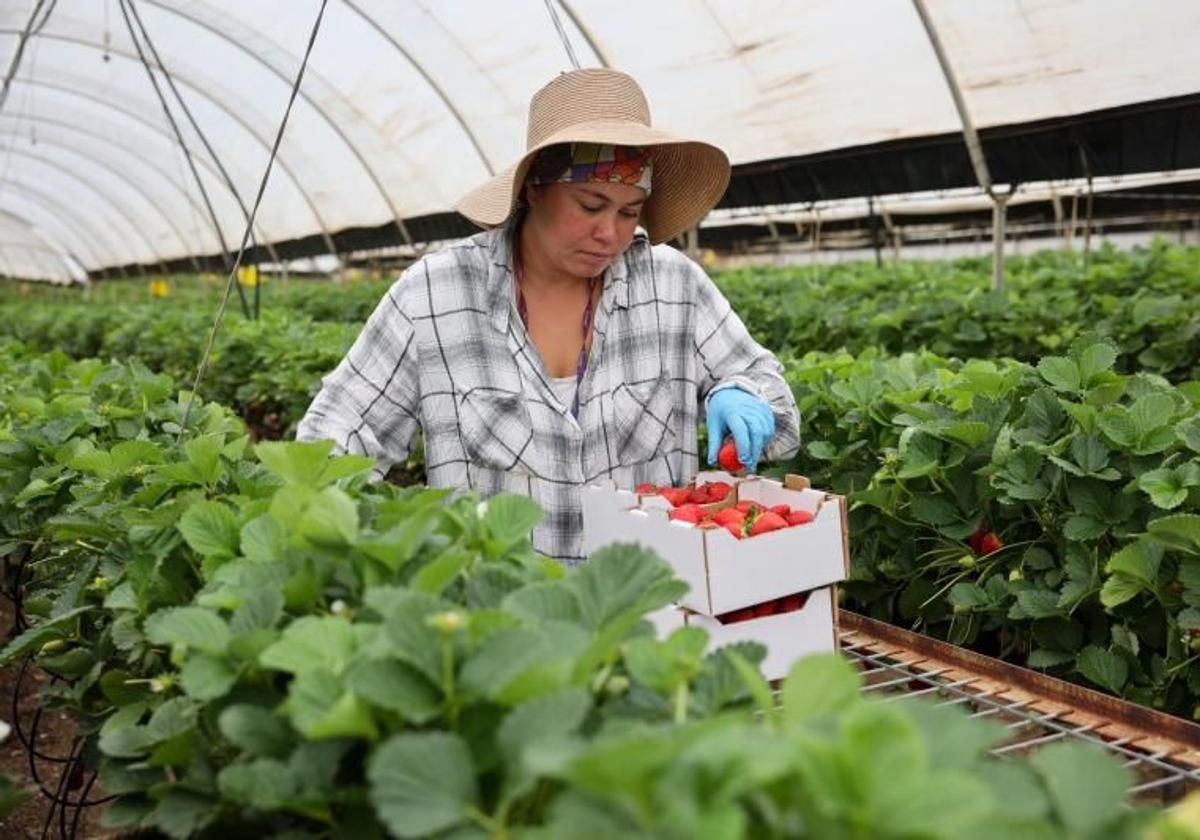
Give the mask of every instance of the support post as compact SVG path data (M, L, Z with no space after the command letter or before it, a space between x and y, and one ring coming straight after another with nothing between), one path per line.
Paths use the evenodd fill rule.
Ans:
M1011 195L995 194L993 198L993 266L992 281L993 289L997 291L1004 291L1004 254L1007 208L1007 202Z

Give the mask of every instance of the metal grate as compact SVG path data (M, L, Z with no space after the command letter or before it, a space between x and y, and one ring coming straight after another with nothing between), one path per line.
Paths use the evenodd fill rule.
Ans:
M972 717L994 719L1012 733L993 753L1000 756L1023 753L1056 741L1073 739L1099 746L1133 770L1135 780L1128 793L1142 803L1165 805L1176 802L1200 786L1200 768L1194 760L1196 744L1165 739L1159 734L1142 734L1123 720L1109 720L1002 683L994 673L980 674L909 651L894 642L884 642L859 629L839 632L841 652L859 668L864 679L864 693L883 695L886 703L910 697L936 698L937 705L964 706L972 711ZM1014 672L1024 671L1013 666L997 663Z

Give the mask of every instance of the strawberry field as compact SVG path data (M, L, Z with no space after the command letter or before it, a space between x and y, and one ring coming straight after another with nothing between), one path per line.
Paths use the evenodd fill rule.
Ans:
M966 832L1134 836L1153 816L1120 807L1123 770L1067 744L1000 767L982 757L999 732L940 709L860 701L849 666L817 658L797 665L775 708L750 646L710 651L696 627L655 642L642 616L678 594L665 565L629 546L568 574L531 553L527 534L541 513L523 498L447 500L441 492L368 482L361 458L328 459L325 447L274 442L289 437L323 374L339 361L384 285L265 287L263 320L226 323L200 403L183 430L182 395L210 326L202 290L181 280L174 296L153 300L73 301L12 293L0 306L0 544L6 591L29 626L0 653L0 666L30 658L57 678L43 702L71 712L91 738L109 825L183 836L198 832L561 837L565 826L599 835L708 836L961 836ZM776 465L850 497L852 565L844 606L1191 718L1200 702L1200 251L1162 245L1126 254L1102 250L1085 269L1078 257L1051 252L1012 262L1008 292L989 292L984 265L972 262L737 271L718 280L753 332L780 355L801 409L804 447L793 463Z

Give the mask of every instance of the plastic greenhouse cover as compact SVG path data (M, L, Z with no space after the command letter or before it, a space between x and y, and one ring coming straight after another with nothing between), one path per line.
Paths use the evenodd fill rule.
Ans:
M527 102L535 90L570 64L543 0L484 3L477 0L330 0L255 227L259 241L275 242L449 210L460 195L522 152ZM614 3L610 0L557 0L555 5L582 66L610 66L631 73L647 91L655 124L723 146L736 164L960 130L961 125L943 75L911 0L664 0ZM0 116L0 273L62 280L108 265L158 261L220 251L220 241L138 56L118 0L61 0L27 46ZM981 128L1069 115L1200 91L1200 63L1194 59L1200 4L1191 0L926 0L974 121ZM319 5L316 0L132 0L159 54L247 207L252 201ZM240 241L245 215L178 107L175 112L230 248ZM0 45L8 68L37 0L0 0Z

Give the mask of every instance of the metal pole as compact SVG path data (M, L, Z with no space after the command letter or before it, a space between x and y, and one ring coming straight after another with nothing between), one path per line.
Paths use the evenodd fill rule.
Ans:
M1004 248L1006 225L1006 213L1007 203L1010 195L993 195L994 204L993 209L993 272L992 277L994 290L1000 291L1004 290Z
M955 73L924 0L912 0L915 9L925 29L942 71L961 121L963 133L972 165L979 185L995 203L993 217L993 236L997 227L997 213L1000 217L999 228L1003 230L1004 205L1009 197L999 198L993 189L993 183L979 137L972 120ZM1003 287L1003 239L994 245L993 283L996 289Z

